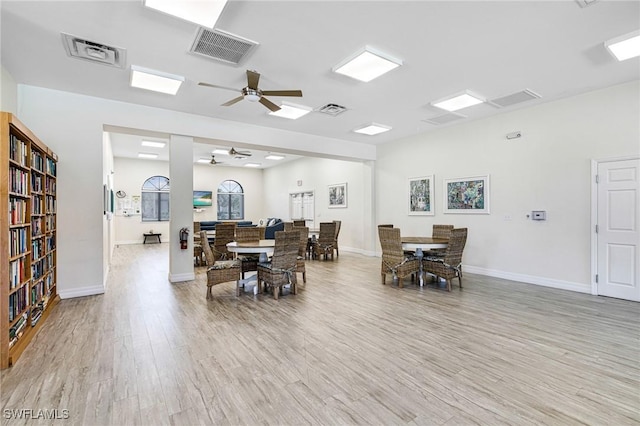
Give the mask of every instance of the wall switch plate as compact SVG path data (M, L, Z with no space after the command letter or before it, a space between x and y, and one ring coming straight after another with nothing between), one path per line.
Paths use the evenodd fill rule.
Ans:
M532 211L532 212L531 216L532 220L542 221L546 220L546 211Z

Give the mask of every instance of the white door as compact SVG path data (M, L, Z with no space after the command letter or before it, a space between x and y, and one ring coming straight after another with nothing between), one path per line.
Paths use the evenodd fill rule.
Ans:
M598 164L597 209L597 293L601 295L630 300L640 301L640 218L640 159L603 162Z

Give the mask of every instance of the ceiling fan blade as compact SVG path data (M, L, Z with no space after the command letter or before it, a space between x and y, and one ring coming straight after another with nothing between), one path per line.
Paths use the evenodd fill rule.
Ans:
M301 97L303 96L301 90L270 90L266 91L262 91L263 96L264 95L271 96L284 96Z
M199 82L198 85L203 86L215 88L217 88L229 90L237 92L241 92L242 91L234 88L233 88L217 85L212 84L204 82Z
M247 75L248 87L252 89L257 90L260 77L260 74L254 71L247 70Z
M240 96L238 97L226 102L226 103L221 104L221 106L230 106L244 99L244 96Z
M275 111L273 112L280 110L281 108L275 104L264 97L261 97L259 101L262 104L268 108L272 111Z

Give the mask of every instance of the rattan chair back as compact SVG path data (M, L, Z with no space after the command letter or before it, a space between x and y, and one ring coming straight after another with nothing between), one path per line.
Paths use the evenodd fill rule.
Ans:
M236 223L217 223L216 226L215 232L214 248L216 252L221 253L224 258L228 258L228 250L226 246L229 242L235 241L235 232L237 227Z
M439 238L448 239L450 238L451 230L455 229L454 228L454 225L450 225L434 224L432 228L432 237L435 238Z
M302 220L293 220L293 223L294 227L302 227L306 226L306 222L303 218Z
M274 251L270 262L266 264L262 263L258 264L258 286L263 283L272 288L276 299L278 298L279 289L284 285L291 284L293 294L297 293L296 285L297 281L296 273L297 269L297 260L300 237L299 231L277 231L275 234L275 240Z
M205 261L207 266L213 266L214 263L216 259L210 245L208 243L206 231L200 231L200 238L202 242L201 246L204 254L205 256Z
M464 249L466 244L467 236L468 231L467 228L456 228L451 231L449 239L449 243L445 251L444 258L444 263L456 267L462 263L462 258Z
M257 227L237 227L235 231L235 241L240 242L249 242L256 241L260 240L260 229Z

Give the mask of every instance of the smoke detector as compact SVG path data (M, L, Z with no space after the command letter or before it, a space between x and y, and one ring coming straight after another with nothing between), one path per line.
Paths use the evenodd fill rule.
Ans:
M124 68L126 61L126 49L106 45L102 43L91 41L65 33L61 33L63 44L67 53L71 57L120 68Z

